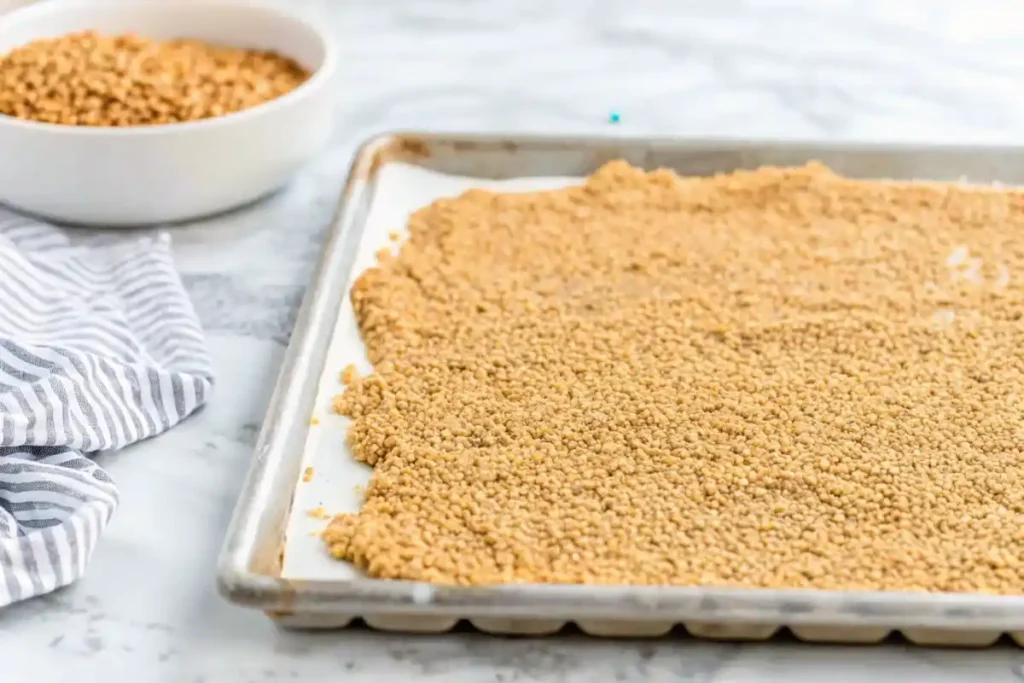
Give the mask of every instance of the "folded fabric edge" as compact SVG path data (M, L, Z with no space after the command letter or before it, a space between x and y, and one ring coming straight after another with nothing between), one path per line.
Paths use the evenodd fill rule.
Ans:
M61 524L36 530L23 536L0 540L0 608L25 599L51 592L75 581L82 576L98 540L116 508L117 498L110 500L92 500L85 503Z
M169 232L134 240L69 240L62 231L28 219L13 218L0 209L0 245L6 242L49 273L66 276L84 286L93 283L119 301L126 328L141 343L136 361L143 376L122 378L116 368L98 378L98 389L109 390L95 396L83 390L73 394L56 390L52 401L33 392L15 412L25 411L30 418L36 402L45 406L43 425L49 425L49 411L78 405L85 417L76 423L76 430L88 434L106 424L120 437L115 442L75 443L75 451L119 447L164 431L205 404L213 380L212 363L201 324L175 265ZM117 490L110 481L109 498L84 500L67 518L50 526L19 525L21 536L0 538L0 608L75 582L84 574L91 555L117 504ZM88 326L75 334L88 336L89 348L79 343L71 355L59 344L47 344L32 351L49 359L51 364L67 370L67 377L87 379L92 386L108 354L92 348L101 335ZM39 428L7 444L30 450L53 446L47 430L46 444L39 443ZM65 413L54 413L54 425L71 424ZM13 384L35 384L40 374ZM121 402L115 394L118 388L129 391Z

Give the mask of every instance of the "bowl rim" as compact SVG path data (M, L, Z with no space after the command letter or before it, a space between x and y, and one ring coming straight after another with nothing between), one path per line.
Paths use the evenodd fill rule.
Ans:
M176 134L215 128L242 122L248 118L258 117L299 100L325 84L333 75L338 59L339 48L334 39L310 20L298 13L256 0L205 0L201 2L181 0L164 1L165 6L181 7L187 4L208 8L223 7L256 10L272 16L277 20L295 22L317 37L323 54L323 59L307 80L291 91L273 99L242 110L208 118L191 121L118 127L70 125L36 121L0 114L0 125L31 131L73 136L91 136L130 137ZM141 5L139 1L130 4L124 0L47 0L43 2L37 2L0 14L0 31L7 25L37 14L45 15L57 11L62 7L74 6L82 8L123 7L127 4Z

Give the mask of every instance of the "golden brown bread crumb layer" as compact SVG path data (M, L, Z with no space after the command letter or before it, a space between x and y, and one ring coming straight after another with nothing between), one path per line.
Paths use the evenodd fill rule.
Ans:
M473 191L422 209L410 220L410 237L398 255L361 275L351 295L375 373L355 381L336 401L337 411L354 419L348 436L356 457L375 466L362 512L336 517L323 536L332 554L377 576L446 583L559 582L954 591L1022 592L1024 585L1024 405L1024 329L1021 280L1024 264L1024 195L1014 191L846 180L819 165L686 179L664 170L646 174L618 161L605 166L579 187L525 195Z

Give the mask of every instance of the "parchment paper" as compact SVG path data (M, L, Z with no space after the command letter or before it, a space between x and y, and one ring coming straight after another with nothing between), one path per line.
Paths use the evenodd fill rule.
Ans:
M282 576L289 579L320 580L353 578L359 574L353 566L330 557L319 535L334 514L358 511L362 498L358 489L369 481L371 468L355 460L344 442L350 421L333 413L331 407L333 397L343 391L339 373L351 362L363 377L372 371L360 338L349 295L352 284L362 272L376 264L375 253L387 245L396 250L406 235L406 223L413 212L439 198L455 196L474 188L513 192L553 189L581 182L581 178L537 177L499 181L446 175L408 164L394 163L386 166L379 172L376 190L367 219L351 280L347 283L344 301L329 349L324 372L319 382L316 405L303 455L303 471L313 468L296 482L296 492L286 532ZM391 232L397 232L402 238L396 243L388 237Z

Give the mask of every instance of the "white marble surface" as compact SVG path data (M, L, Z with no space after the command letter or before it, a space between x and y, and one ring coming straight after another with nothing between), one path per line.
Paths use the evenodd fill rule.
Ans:
M280 632L262 615L227 606L213 591L214 562L308 275L353 145L372 130L395 128L525 130L947 140L1024 140L1024 15L1013 0L793 0L785 1L559 0L291 0L331 25L343 44L342 104L334 143L286 192L242 212L175 229L178 261L209 336L220 382L211 403L200 415L155 440L102 459L123 490L123 501L83 580L74 588L0 612L0 681L111 681L196 683L294 680L401 681L685 681L717 683L886 680L1024 682L1024 652L1006 646L983 652L925 650L897 644L864 649L784 644L743 645L677 640L617 643L583 638L498 639L468 634L424 638L351 632L311 635ZM606 120L610 109L620 111L623 122L613 130Z

